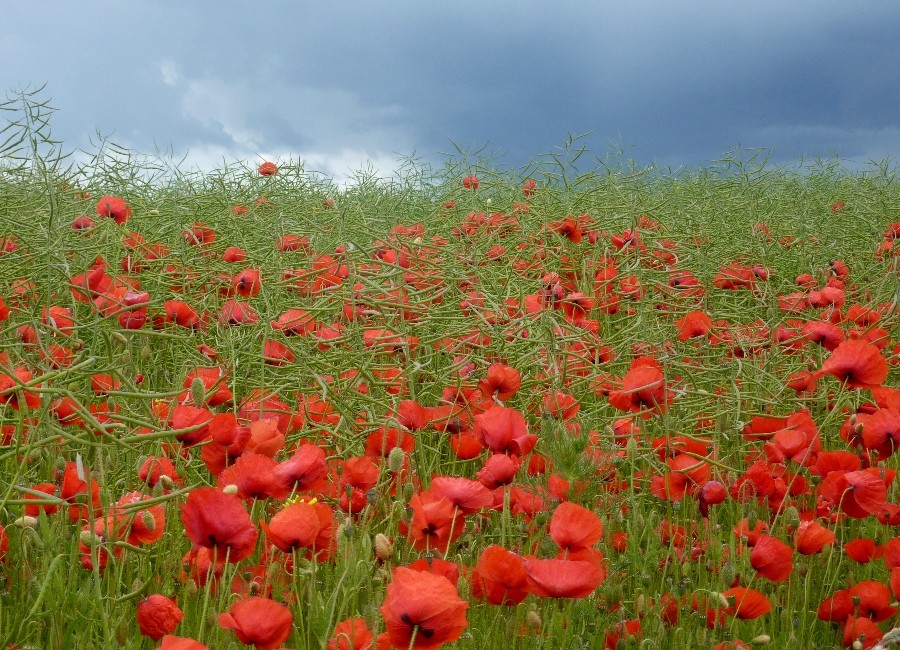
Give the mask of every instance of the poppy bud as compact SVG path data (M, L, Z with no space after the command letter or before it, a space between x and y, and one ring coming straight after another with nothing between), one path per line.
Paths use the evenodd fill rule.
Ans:
M736 567L733 562L728 561L723 564L721 573L722 581L726 587L731 587L737 575Z
M223 493L227 494L236 495L239 491L239 487L235 484L227 484L222 490Z
M150 512L144 509L141 514L142 522L145 528L150 532L155 531L156 527L156 521Z
M382 533L377 533L374 538L375 554L378 559L383 562L389 561L393 555L393 544L389 538Z
M532 629L536 631L540 630L542 625L542 620L538 612L534 610L529 610L526 615L526 624Z
M716 599L720 607L725 608L729 607L730 604L728 598L723 594L719 592L712 592L711 595L714 599Z
M124 335L119 332L113 331L110 335L112 339L121 345L126 346L128 343L128 339Z
M398 473L403 466L407 454L399 447L394 447L390 452L388 458L388 469L393 473Z
M38 523L38 519L32 516L25 515L13 521L13 525L23 528L30 528L36 530Z
M174 489L175 484L172 478L167 475L161 474L158 483L162 488L168 491Z
M102 537L95 534L92 530L87 529L80 531L79 538L79 542L86 546L95 546L100 545L103 541Z
M147 362L152 358L152 352L149 346L143 346L141 349L140 357L142 361Z
M750 643L753 645L768 645L771 641L771 637L766 634L761 634L751 639Z
M190 387L192 399L196 407L202 407L205 402L206 396L206 389L202 379L198 376L192 380Z

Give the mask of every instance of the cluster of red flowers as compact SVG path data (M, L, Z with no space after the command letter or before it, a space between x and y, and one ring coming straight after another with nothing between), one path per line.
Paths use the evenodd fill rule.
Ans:
M833 592L817 609L819 620L840 625L844 643L873 647L900 594L900 541L837 535L847 522L900 523L890 460L900 442L900 390L886 385L900 351L894 340L898 309L839 258L794 278L751 258L723 259L706 276L685 265L700 242L675 242L660 220L642 214L620 232L603 231L603 221L586 213L534 218L526 203L506 212L481 212L478 177L468 175L440 211L447 230L431 234L424 223L396 225L369 246L321 244L316 232L273 232L266 249L234 235L252 208L226 202L222 226L197 221L168 237L139 232L125 199L104 195L95 210L118 226L78 215L69 234L81 247L112 239L103 255L75 256L66 288L46 295L28 276L13 281L0 302L9 351L0 354L0 445L16 450L45 428L58 440L67 460L25 490L23 516L69 518L84 567L102 574L147 552L168 531L183 541L178 581L191 588L233 592L230 606L217 611L218 627L255 648L280 648L292 635L299 605L293 581L307 563L339 563L342 536L365 524L376 534L370 561L385 583L378 622L362 610L334 625L328 648L435 648L462 637L472 607L516 607L527 599L591 599L617 616L602 632L604 647L642 638L650 609L673 630L688 609L719 632L730 618L755 619L784 604L773 586L797 576L797 554L814 557L835 544L855 563L883 560L884 570ZM705 562L724 589L654 593L640 604L596 597L621 557L664 551L660 565ZM169 648L206 648L199 640L174 636L185 616L172 594L152 593L135 608L141 633ZM132 485L104 480L108 467L64 446L130 445L145 450ZM688 514L689 520L657 519L651 527L626 525L638 499ZM143 340L177 340L184 354L174 380L153 361L164 352ZM890 223L871 263L887 266L900 226ZM88 328L107 346L109 364L83 352ZM479 271L502 268L515 275L516 281L484 281ZM751 515L735 523L720 515L731 501ZM772 395L761 414L751 392L757 383ZM0 526L0 562L9 562L9 534ZM521 186L522 197L542 199L534 179ZM652 317L665 337L640 335ZM771 318L740 319L755 304ZM16 242L4 242L2 255L23 255ZM257 175L275 176L279 167L265 161ZM794 239L777 243L786 252L803 248ZM770 239L769 226L760 223L753 233ZM731 407L744 419L732 432ZM735 370L726 382L718 366ZM325 198L322 209L343 210ZM537 633L535 623L516 632Z

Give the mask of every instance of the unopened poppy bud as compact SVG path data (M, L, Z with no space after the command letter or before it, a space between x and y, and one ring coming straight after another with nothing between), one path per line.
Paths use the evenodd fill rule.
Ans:
M542 624L542 620L538 612L533 610L529 610L526 615L526 623L531 629L536 630L540 630Z
M32 516L25 515L13 521L13 525L23 528L27 528L36 529L38 524L38 519Z
M253 580L248 585L248 591L250 596L256 596L260 593L261 589L261 585L257 581Z
M192 399L196 407L200 407L205 403L206 397L206 389L201 377L195 377L192 381L190 387Z
M851 646L852 650L863 650L864 646L862 642L858 639L853 642Z
M126 346L128 343L128 339L124 335L119 332L114 331L110 333L111 338L122 346Z
M101 537L90 530L82 530L79 535L79 539L80 543L86 546L94 546L99 545L104 541Z
M632 460L637 456L638 447L637 440L633 436L628 438L626 445L626 453L628 458Z
M160 476L158 484L162 486L166 490L171 490L175 488L175 484L172 478L164 474Z
M227 484L222 490L223 493L232 495L236 495L239 490L238 486L235 484Z
M800 522L800 516L797 508L793 506L790 506L785 509L784 514L785 522L792 526L798 526Z
M375 488L371 488L366 491L366 500L369 505L376 505L378 497L378 493Z
M159 216L160 212L158 209L152 209L148 211L148 215L153 216Z
M393 556L393 544L389 538L381 532L375 535L374 541L375 553L378 560L385 562L389 561Z
M643 612L646 606L646 596L642 593L637 596L635 603L635 612L639 613Z
M140 357L143 362L149 362L152 356L152 352L149 346L145 346L141 348Z
M399 447L394 447L390 452L388 456L388 468L393 473L399 472L402 468L407 454Z
M726 608L729 606L729 602L725 595L721 593L717 592L713 592L710 597L714 598L718 603L719 607Z
M768 645L771 641L771 637L766 634L762 634L753 638L750 643L753 645Z
M728 561L723 564L721 573L722 581L726 587L730 587L737 576L736 568L733 562Z
M156 521L152 515L149 511L144 510L141 514L142 522L144 526L147 530L151 532L155 531L156 527Z

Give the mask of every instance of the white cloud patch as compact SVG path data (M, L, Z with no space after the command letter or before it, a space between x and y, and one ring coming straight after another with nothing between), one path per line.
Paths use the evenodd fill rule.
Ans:
M240 161L257 164L263 160L281 161L302 160L306 169L317 171L344 186L362 169L383 177L394 171L398 159L387 152L412 148L409 133L399 121L405 110L399 105L368 105L355 93L341 89L303 86L289 87L279 83L267 84L264 79L237 78L227 80L211 76L192 78L182 73L175 62L167 60L159 64L163 83L176 90L182 119L208 133L206 137L201 135L188 144L185 167L209 170Z

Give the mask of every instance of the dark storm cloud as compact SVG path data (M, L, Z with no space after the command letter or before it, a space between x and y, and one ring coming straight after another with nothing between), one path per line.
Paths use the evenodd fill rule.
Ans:
M399 155L414 151L434 161L454 143L505 151L505 163L518 165L563 143L569 133L592 132L584 141L600 156L609 142L624 147L629 158L669 165L701 165L737 145L771 148L777 161L836 154L859 159L878 158L900 152L900 38L900 5L895 3L783 2L728 3L694 1L676 3L476 2L437 3L399 2L227 4L207 2L110 3L89 2L12 7L6 24L31 26L0 36L0 71L7 87L44 80L60 111L54 122L55 133L73 147L87 147L87 138L97 127L125 145L146 151L156 144L191 153L190 161L204 166L235 158L304 157L315 167L340 174L368 159L387 173Z

